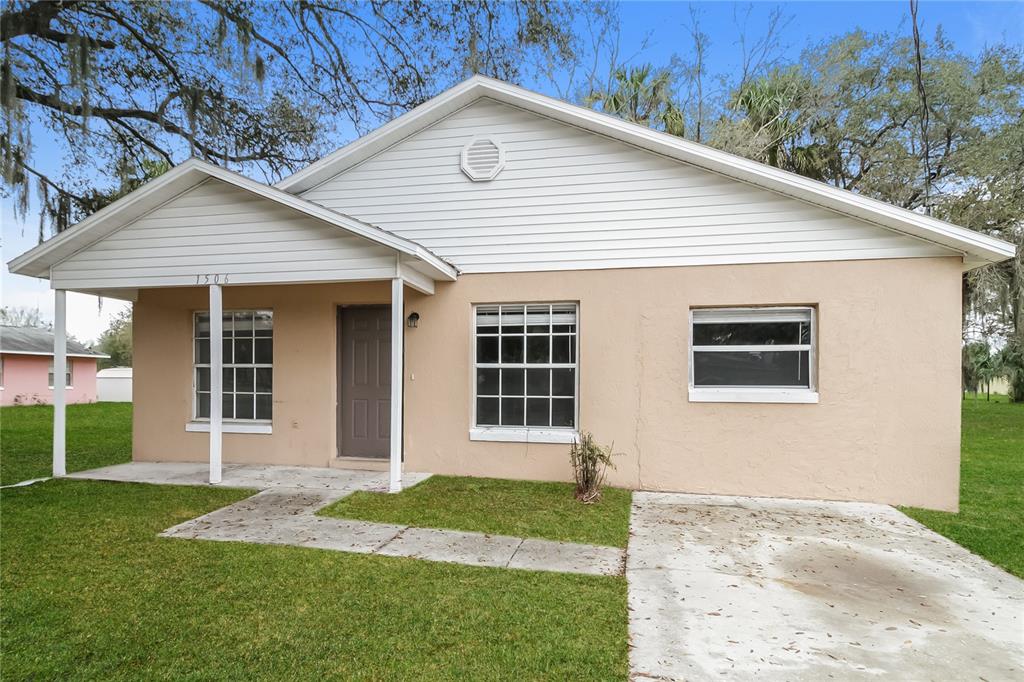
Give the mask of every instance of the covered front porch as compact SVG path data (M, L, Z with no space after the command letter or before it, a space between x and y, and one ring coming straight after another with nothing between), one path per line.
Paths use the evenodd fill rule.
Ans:
M351 218L206 163L192 159L11 262L12 272L50 279L55 305L53 475L65 476L66 290L135 301L135 419L132 457L137 461L167 461L191 465L203 458L209 484L229 482L230 463L256 465L302 464L324 468L342 454L341 311L348 306L376 306L381 313L376 365L370 368L380 385L373 405L377 443L385 448L388 490L401 491L403 463L404 352L407 290L419 296L433 296L436 281L454 281L456 269L421 246Z

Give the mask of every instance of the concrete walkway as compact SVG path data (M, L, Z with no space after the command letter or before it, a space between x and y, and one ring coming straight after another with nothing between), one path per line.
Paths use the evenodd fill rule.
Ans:
M638 680L774 679L797 680L885 678L913 680L1004 680L1024 678L1024 583L887 506L640 492L634 496L627 566L631 678Z
M232 465L224 467L222 487L262 488L259 494L163 531L164 537L288 545L483 566L600 575L622 575L625 551L617 548L440 529L432 529L317 516L316 511L358 490L386 492L389 475L379 472L289 467ZM75 478L185 485L205 485L208 468L200 464L131 463L71 474ZM428 478L430 474L405 474L403 484L406 488Z

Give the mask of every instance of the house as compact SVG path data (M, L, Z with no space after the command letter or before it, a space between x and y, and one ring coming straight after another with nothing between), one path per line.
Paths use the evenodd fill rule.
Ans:
M67 289L134 301L134 459L146 461L208 461L217 483L223 462L387 468L395 491L402 471L551 480L569 479L568 445L583 428L619 452L609 483L629 488L890 502L953 510L958 504L961 284L964 271L1011 257L1015 248L1001 240L477 75L272 186L197 160L188 161L10 262L11 272L50 279L61 318ZM63 470L63 445L56 442L55 471Z
M15 405L52 404L54 387L54 332L45 329L4 325L0 327L0 405ZM109 356L92 350L73 340L67 340L65 371L66 403L91 403L97 401L97 360Z

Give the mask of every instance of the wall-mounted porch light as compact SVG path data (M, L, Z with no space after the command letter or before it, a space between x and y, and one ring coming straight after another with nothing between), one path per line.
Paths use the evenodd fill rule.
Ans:
M416 312L412 312L407 319L407 326L410 328L417 328L420 315Z

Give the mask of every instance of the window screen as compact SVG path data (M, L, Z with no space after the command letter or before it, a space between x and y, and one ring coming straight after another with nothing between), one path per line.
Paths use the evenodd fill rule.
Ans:
M722 309L694 310L692 317L692 367L694 387L737 387L812 388L813 326L813 308L758 308L754 309Z

